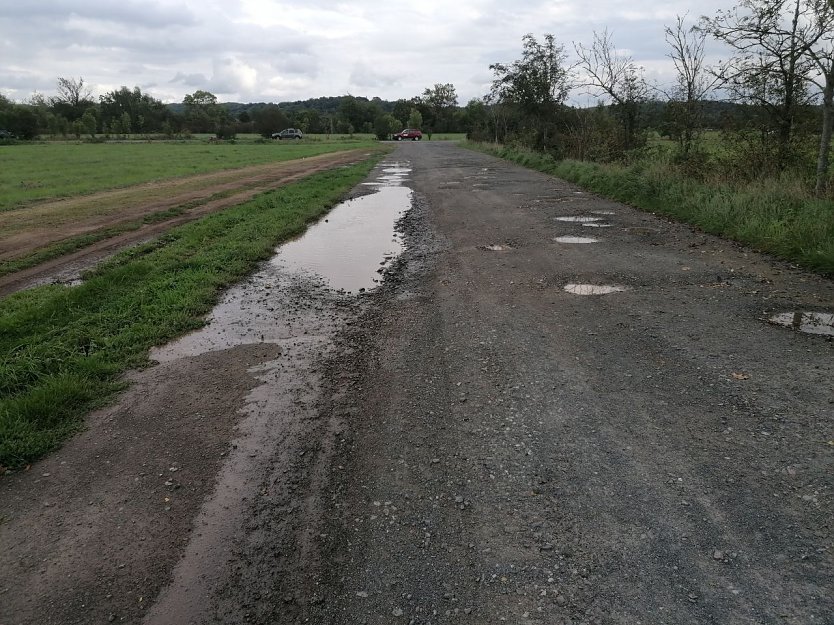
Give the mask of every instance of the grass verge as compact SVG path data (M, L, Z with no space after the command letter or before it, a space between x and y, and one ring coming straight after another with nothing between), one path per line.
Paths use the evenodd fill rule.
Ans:
M834 206L831 201L813 197L798 185L782 180L763 181L735 186L728 184L709 185L689 178L665 164L651 161L626 165L593 163L568 160L558 161L545 154L502 146L468 143L466 146L569 181L605 197L627 203L641 209L671 217L697 226L706 232L728 238L829 276L834 276Z
M299 182L263 194L246 203L177 228L153 242L127 250L95 269L79 287L45 286L17 293L0 301L0 467L15 468L35 460L58 445L81 426L85 413L110 401L114 393L123 387L121 373L146 363L149 348L201 326L221 291L251 272L259 262L271 256L276 244L302 232L307 224L331 208L344 193L365 177L381 155L376 155L363 163L318 174Z

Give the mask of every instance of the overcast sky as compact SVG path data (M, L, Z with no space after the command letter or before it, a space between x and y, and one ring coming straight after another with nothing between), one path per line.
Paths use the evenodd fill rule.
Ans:
M454 83L461 104L487 93L491 81L490 62L510 62L520 56L523 35L551 33L571 51L573 42L591 42L593 30L611 29L616 45L646 68L648 77L663 83L672 77L662 28L689 11L690 20L732 5L731 0L599 0L592 2L577 0L352 0L348 2L317 0L1 0L0 5L0 93L21 102L36 92L53 95L57 76L83 78L97 96L122 86L136 87L165 102L180 102L185 94L201 89L215 93L220 101L275 102L349 94L387 99L411 98L435 83ZM574 103L592 103L590 96L574 95Z

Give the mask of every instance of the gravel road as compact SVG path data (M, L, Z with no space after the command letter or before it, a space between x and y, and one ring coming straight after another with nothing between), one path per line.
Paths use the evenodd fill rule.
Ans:
M834 313L833 282L691 229L583 192L570 184L443 142L399 145L387 162L409 163L413 205L399 223L407 251L387 269L383 286L357 296L333 290L319 280L268 267L228 293L206 330L155 353L158 365L131 375L133 385L117 405L91 416L87 430L30 470L0 478L0 624L69 623L439 624L462 623L808 625L834 623L834 346L830 336L802 332L767 321L778 313Z

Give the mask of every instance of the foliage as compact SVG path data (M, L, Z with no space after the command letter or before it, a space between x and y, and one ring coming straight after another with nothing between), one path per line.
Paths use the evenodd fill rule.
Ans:
M489 66L495 75L489 97L490 102L517 107L520 115L527 120L532 127L535 138L530 145L538 149L549 149L550 140L555 134L556 115L558 108L566 99L571 87L571 78L564 47L556 44L554 36L550 34L545 34L543 43L539 43L531 33L523 36L523 48L522 57L509 65L498 63Z

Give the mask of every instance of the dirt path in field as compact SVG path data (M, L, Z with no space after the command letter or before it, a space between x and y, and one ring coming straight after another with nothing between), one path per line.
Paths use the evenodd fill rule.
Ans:
M173 227L246 201L258 194L328 169L361 160L368 150L352 150L299 159L139 185L65 200L45 202L12 211L0 212L0 261L23 257L51 244L82 235L91 234L121 225L139 222L144 218L170 209L183 208L184 212L105 239L63 256L17 272L0 277L0 296L40 283L73 279L82 271L124 247L149 239Z
M379 288L353 297L276 262L228 292L205 329L155 352L158 365L132 375L133 385L116 406L91 416L86 430L32 469L0 479L0 624L31 625L119 622L149 625L201 623L432 624L460 623L808 625L834 623L834 345L829 338L768 323L783 311L834 312L834 283L690 229L588 194L564 182L449 144L403 144L388 159L411 167L412 207L400 224L407 247ZM582 295L583 285L617 287L604 295Z

